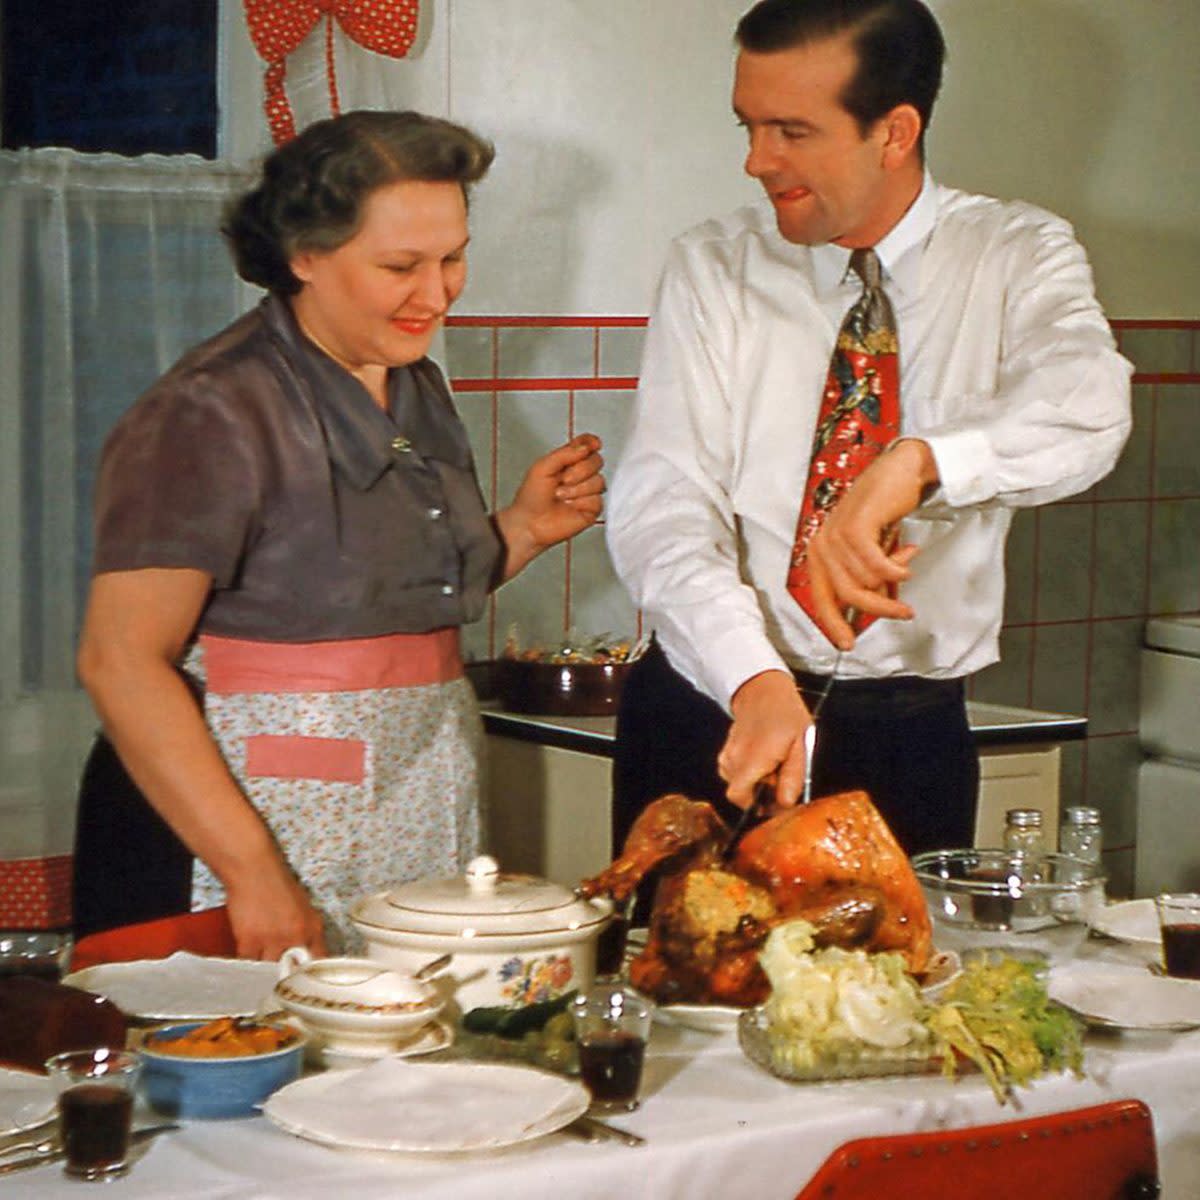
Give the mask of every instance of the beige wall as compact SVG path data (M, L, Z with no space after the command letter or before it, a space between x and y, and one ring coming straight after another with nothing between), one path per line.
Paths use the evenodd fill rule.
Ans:
M1194 122L1200 103L1200 2L1185 0L932 0L951 49L943 95L930 135L933 167L945 182L1004 196L1018 196L1040 203L1072 219L1091 255L1100 293L1112 318L1193 318L1200 315L1200 143Z
M472 283L459 312L508 314L645 313L669 237L701 217L741 204L755 189L741 176L742 136L728 111L733 25L749 0L425 0L417 54L395 63L339 42L339 80L345 105L405 105L442 112L486 131L499 145L497 167L476 198ZM951 43L947 82L930 136L931 166L945 183L1043 203L1074 221L1091 252L1102 297L1114 317L1195 317L1200 311L1200 231L1195 196L1200 150L1194 122L1200 102L1200 2L1183 0L931 0ZM265 144L259 105L261 71L241 24L241 3L227 0L230 19L226 52L230 150L242 157ZM325 98L320 34L289 63L289 81L302 119L321 114Z

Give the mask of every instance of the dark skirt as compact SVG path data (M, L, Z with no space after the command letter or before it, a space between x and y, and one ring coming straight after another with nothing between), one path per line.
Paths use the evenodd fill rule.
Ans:
M186 912L190 909L193 856L153 808L130 778L111 743L101 734L94 744L83 771L78 801L73 869L73 929L75 938L121 926Z

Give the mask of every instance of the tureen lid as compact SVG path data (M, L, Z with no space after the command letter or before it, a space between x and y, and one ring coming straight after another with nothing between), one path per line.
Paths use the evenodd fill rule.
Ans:
M566 887L532 875L501 872L495 858L482 855L470 861L463 876L416 881L400 885L377 899L381 902L367 905L361 915L368 921L410 931L468 936L506 935L580 929L606 920L609 906L583 899Z

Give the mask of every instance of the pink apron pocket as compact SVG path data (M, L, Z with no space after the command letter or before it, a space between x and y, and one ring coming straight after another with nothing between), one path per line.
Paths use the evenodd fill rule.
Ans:
M311 779L361 784L365 774L365 743L360 740L287 735L258 734L245 738L246 759L245 776L251 778Z

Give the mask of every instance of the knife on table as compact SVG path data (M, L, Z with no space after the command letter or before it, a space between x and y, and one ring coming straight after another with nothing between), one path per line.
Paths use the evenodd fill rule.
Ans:
M591 1143L614 1140L633 1147L645 1145L647 1141L639 1135L612 1125L585 1114L563 1128L563 1131L581 1140Z
M30 1155L0 1164L0 1176L51 1163L62 1162L66 1157L66 1152L62 1147L42 1153ZM130 1145L133 1146L152 1139L162 1133L180 1128L179 1123L163 1123L145 1127L132 1131L130 1137Z

